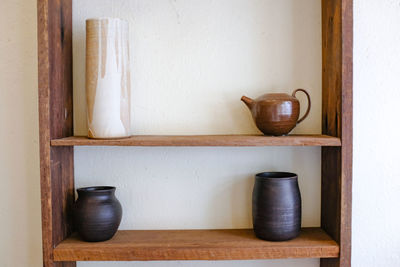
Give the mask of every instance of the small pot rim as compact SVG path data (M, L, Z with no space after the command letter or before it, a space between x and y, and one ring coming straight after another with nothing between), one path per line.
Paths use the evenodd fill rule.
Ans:
M92 186L90 187L86 187L78 188L77 191L80 192L96 193L97 192L102 193L106 192L115 191L116 189L116 187L112 186Z
M256 173L256 177L262 179L297 179L298 177L298 175L294 173L290 172L261 172L257 174Z

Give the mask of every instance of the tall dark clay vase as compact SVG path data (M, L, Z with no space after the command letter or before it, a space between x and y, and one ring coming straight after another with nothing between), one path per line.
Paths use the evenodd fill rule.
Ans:
M272 241L283 241L293 239L299 235L301 227L301 197L299 189L297 175L293 173L281 172L264 172L256 175L252 198L253 225L255 234L260 239Z
M80 236L84 241L93 242L105 241L112 238L118 229L122 216L122 208L120 203L115 196L116 187L103 186L98 187L89 187L77 189L78 194L78 198L74 206L74 219L75 225Z

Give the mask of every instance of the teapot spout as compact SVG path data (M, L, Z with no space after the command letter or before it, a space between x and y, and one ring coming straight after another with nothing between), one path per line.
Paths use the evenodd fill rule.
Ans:
M243 101L247 106L250 110L251 110L254 104L254 100L248 97L244 96L242 96L241 101Z

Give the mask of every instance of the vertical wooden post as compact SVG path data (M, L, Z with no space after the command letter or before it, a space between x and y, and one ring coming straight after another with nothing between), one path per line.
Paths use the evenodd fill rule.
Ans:
M322 130L323 134L340 137L342 142L342 147L322 147L322 154L321 222L321 227L340 244L340 258L334 259L321 259L321 266L351 266L351 214L352 192L352 82L353 28L353 0L322 0L322 36L323 68L322 79L323 85L322 98Z
M69 212L74 198L73 147L50 147L50 140L73 135L72 110L72 0L38 0L39 81L40 136L42 219L44 267L75 267L75 262L53 262L53 248L71 232ZM352 0L322 0L323 56L323 97L322 116L323 134L341 137L342 147L322 147L321 227L340 244L340 259L321 259L321 266L351 266L351 202L352 168L352 83L353 5Z
M75 262L66 262L54 263L53 258L53 248L71 232L70 219L70 209L74 199L73 154L73 147L50 147L50 139L65 137L73 135L72 102L72 0L38 0L38 28L39 82L39 116L40 138L40 162L41 184L42 220L43 244L43 266L48 267L72 267L76 266Z

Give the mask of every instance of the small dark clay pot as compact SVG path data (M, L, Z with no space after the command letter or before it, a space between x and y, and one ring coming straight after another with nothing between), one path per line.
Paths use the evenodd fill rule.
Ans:
M100 186L98 187L89 187L77 189L78 194L78 198L74 206L74 222L79 234L84 241L93 242L105 241L112 238L118 229L122 216L122 208L120 203L115 196L116 187L104 186Z
M264 172L256 175L252 198L252 204L253 224L255 235L260 239L272 241L283 241L293 239L299 235L301 227L301 197L299 189L297 175L293 173L279 172Z

